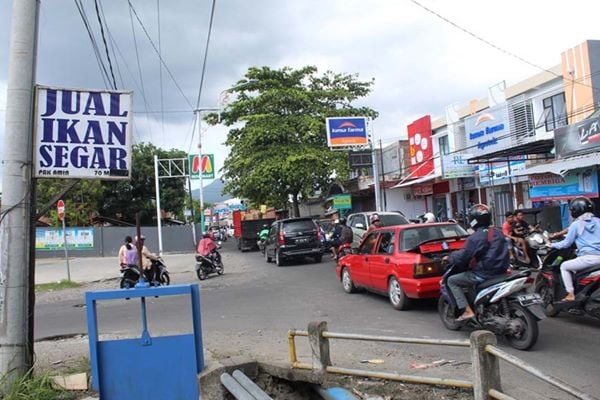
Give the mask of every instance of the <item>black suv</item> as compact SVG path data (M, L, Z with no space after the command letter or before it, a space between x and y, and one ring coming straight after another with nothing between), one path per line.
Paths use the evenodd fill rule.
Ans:
M274 259L278 267L284 264L285 260L307 256L313 257L316 263L320 263L322 259L322 249L321 236L318 228L315 222L310 218L295 218L276 221L271 225L268 238L265 243L265 260L269 262Z

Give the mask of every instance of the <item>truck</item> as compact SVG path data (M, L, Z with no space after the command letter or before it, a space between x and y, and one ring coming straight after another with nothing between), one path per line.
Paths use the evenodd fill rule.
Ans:
M259 233L265 224L269 226L277 219L273 218L255 218L249 219L247 214L242 211L237 210L233 212L234 237L236 238L238 249L242 251L252 250L259 247L258 246L257 242Z

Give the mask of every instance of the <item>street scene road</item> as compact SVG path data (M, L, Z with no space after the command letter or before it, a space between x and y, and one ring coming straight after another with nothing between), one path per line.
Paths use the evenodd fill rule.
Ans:
M328 321L330 331L406 337L457 339L468 339L468 332L448 332L439 321L435 301L420 302L410 311L395 311L385 297L369 293L345 294L335 275L335 264L327 255L319 265L309 259L281 267L266 262L259 252L239 252L231 241L227 241L222 251L226 271L223 276L212 275L200 284L193 271L194 254L166 254L164 258L171 271L172 283L199 283L201 287L201 304L204 344L207 361L241 355L268 362L288 362L286 332L292 328L305 329L309 321L319 320ZM596 367L600 359L599 322L590 318L563 315L540 322L540 339L532 351L524 352L512 349L500 340L500 347L549 374L592 394L600 391ZM383 359L383 364L366 368L402 373L469 379L471 375L468 350L455 348L334 341L332 347L332 360L335 365L365 368L359 361L369 359ZM39 359L49 362L87 355L87 342L84 337L51 341L47 338L86 334L84 290L116 288L118 281L114 279L88 283L84 287L39 295L36 307L36 351ZM150 331L154 336L191 330L189 305L181 299L151 299L148 306L150 317ZM100 333L108 336L133 337L139 334L139 311L136 304L124 302L104 302L99 307ZM506 364L501 363L503 387L516 398L563 399L567 396ZM74 277L91 281L96 276L105 279L117 270L114 258L71 259ZM59 279L64 271L64 260L38 260L37 272L38 282ZM440 360L453 361L447 365L422 370L413 368L417 364L428 364ZM299 337L299 358L310 361L310 350Z

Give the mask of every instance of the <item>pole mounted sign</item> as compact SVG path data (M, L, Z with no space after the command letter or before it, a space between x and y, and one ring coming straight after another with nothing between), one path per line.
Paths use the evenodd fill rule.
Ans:
M188 157L190 167L189 174L191 179L198 179L199 175L199 171L202 170L202 179L215 179L214 164L214 154L203 154L201 163L198 154L189 154Z
M326 125L328 145L330 147L341 147L366 146L369 144L368 119L367 117L335 117L331 118L326 118Z
M33 172L35 177L50 178L73 178L122 180L130 179L131 170L132 124L132 91L112 91L77 89L67 89L37 86L36 91L36 110Z
M58 218L62 221L64 220L65 214L65 204L63 200L58 200L57 205Z

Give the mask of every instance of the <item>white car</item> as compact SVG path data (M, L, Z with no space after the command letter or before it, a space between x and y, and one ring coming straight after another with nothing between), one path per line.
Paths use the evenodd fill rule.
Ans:
M370 216L373 214L378 214L383 227L384 226L406 225L411 223L399 212L378 212L373 211L369 212L361 212L352 214L347 217L347 225L350 226L353 232L353 240L352 247L358 246L362 237L369 227L370 223Z

